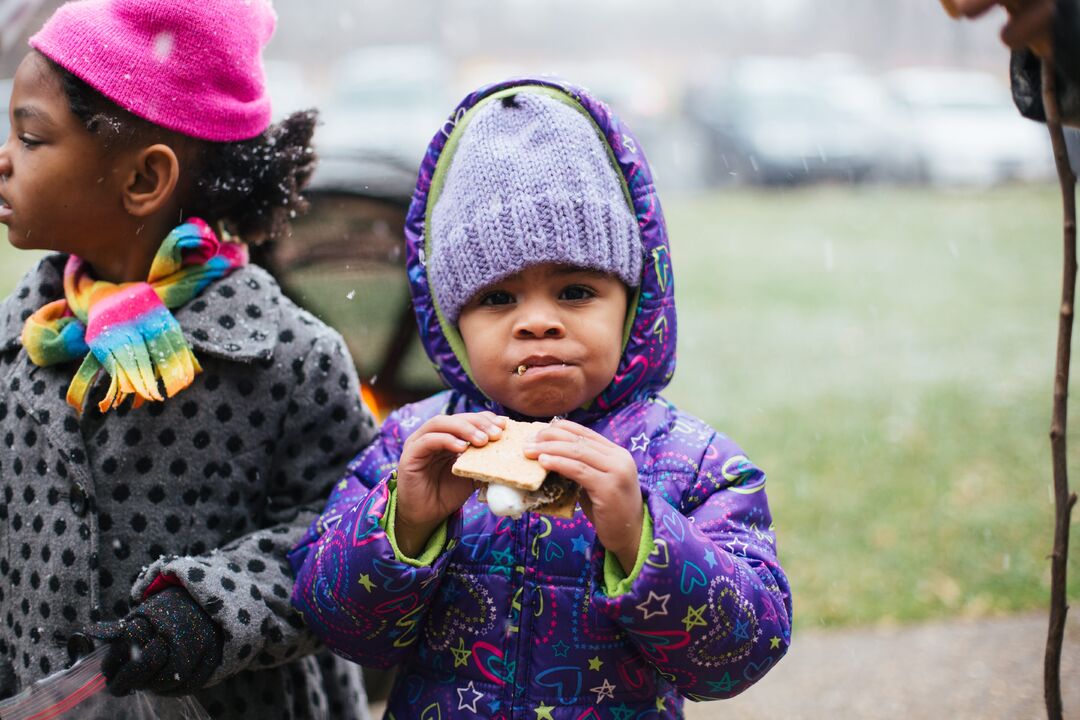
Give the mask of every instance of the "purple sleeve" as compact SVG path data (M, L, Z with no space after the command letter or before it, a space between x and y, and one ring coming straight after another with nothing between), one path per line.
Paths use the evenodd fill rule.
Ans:
M658 493L646 491L647 510L652 520L652 548L636 576L622 585L623 594L610 597L598 593L597 604L625 631L646 662L675 685L684 696L694 700L726 698L743 691L766 673L786 653L790 640L791 603L788 582L777 560L772 522L764 490L765 476L731 443L714 437L707 449L693 486L684 498L682 513Z
M348 473L336 486L324 510L289 556L296 575L292 601L313 633L338 655L363 665L384 668L397 664L421 635L426 610L447 562L447 553L440 553L428 564L403 560L398 556L384 528L386 515L392 511L394 472L400 452L400 428L391 415L374 443L350 464ZM445 536L456 537L461 513L450 517Z

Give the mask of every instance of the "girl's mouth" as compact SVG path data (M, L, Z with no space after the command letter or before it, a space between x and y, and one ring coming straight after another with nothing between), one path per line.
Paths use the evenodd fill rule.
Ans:
M0 197L0 222L3 222L9 219L13 212L12 208Z

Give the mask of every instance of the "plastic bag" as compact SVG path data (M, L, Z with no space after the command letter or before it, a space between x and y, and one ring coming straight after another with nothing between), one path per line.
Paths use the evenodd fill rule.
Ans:
M39 681L17 696L0 702L0 720L89 720L98 718L112 720L210 720L208 715L194 697L163 697L140 691L124 697L114 697L105 690L105 679L101 672L101 662L108 649L105 645L81 659L69 669L54 674Z

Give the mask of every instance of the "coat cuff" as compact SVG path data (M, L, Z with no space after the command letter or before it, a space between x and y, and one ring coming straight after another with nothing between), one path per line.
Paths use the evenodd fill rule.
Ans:
M647 558L654 550L654 538L652 517L649 511L647 503L643 503L643 522L640 542L634 567L628 576L617 558L611 551L605 551L604 566L604 592L610 599L626 594L640 574Z
M273 667L310 652L317 647L317 639L304 629L302 620L288 602L293 581L285 555L304 530L298 521L295 526L280 526L264 529L226 545L222 551L215 550L199 556L162 556L146 568L131 588L130 596L137 604L169 584L182 586L221 629L223 641L222 661L208 681L208 687L244 669Z
M396 502L396 478L390 478L389 483L389 494L387 511L379 522L386 535L394 553L395 559L413 567L430 567L446 548L448 520L444 519L432 534L421 554L417 558L412 558L404 554L400 549L397 542L395 532Z

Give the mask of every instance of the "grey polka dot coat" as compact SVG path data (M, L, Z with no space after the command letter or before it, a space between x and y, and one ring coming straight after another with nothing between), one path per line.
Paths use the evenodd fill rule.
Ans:
M219 625L225 639L222 663L198 698L214 718L334 718L367 717L357 669L322 652L289 603L292 580L285 556L315 516L344 465L375 433L373 420L360 401L355 373L341 336L286 299L267 272L250 265L216 282L175 313L204 370L190 387L162 403L149 403L135 411L126 406L103 415L95 407L107 388L105 377L92 390L87 410L81 418L64 401L75 365L35 367L18 340L26 316L62 294L63 254L45 257L0 306L0 699L16 693L30 683L68 665L67 638L92 620L117 618L163 581L182 584Z

